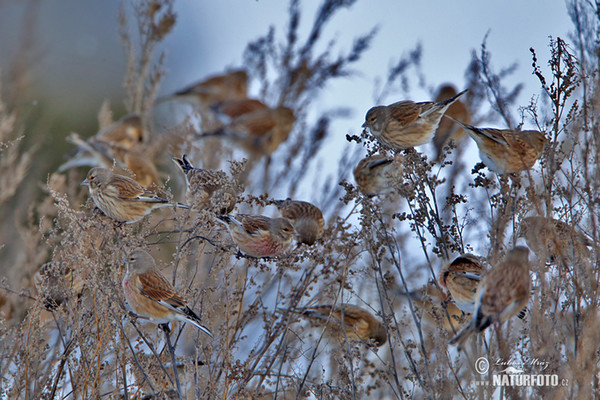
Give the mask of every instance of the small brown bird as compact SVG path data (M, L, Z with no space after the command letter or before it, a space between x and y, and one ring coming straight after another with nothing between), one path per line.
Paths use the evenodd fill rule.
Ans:
M217 216L217 219L226 225L234 242L235 242L243 253L253 257L271 257L280 255L290 248L293 240L294 229L290 221L284 218L271 218L260 215L237 214L236 216L225 215L221 216Z
M375 138L395 150L399 150L421 145L430 142L438 126L443 115L450 106L468 90L465 90L449 99L441 102L424 102L402 101L386 106L377 106L370 109L366 115L366 120L362 127L368 128Z
M382 195L395 192L399 184L402 180L403 171L402 164L402 157L398 154L393 158L378 154L362 159L354 169L353 174L358 187L361 192L368 196Z
M58 168L58 172L63 172L68 169L81 166L102 167L109 169L114 168L117 173L128 176L134 179L142 186L147 187L154 185L159 186L161 183L155 166L150 157L146 154L141 146L134 146L129 149L99 140L84 139L73 132L66 140L78 146L76 155Z
M449 332L453 332L463 326L470 314L464 313L446 294L442 292L431 282L419 290L408 292L399 292L399 294L410 298L417 312L430 323L443 329Z
M544 150L545 144L547 141L543 133L533 130L521 131L493 129L494 128L479 128L469 125L463 123L450 117L448 117L464 128L467 132L475 141L479 149L480 158L489 169L499 174L515 173L524 170L531 169Z
M232 119L231 122L223 127L211 132L207 132L199 135L200 137L221 136L229 139L243 148L251 154L260 155L268 155L273 153L279 146L279 145L287 140L294 126L295 118L293 111L289 108L284 106L280 106L275 108L265 108L246 113Z
M440 285L449 291L455 304L463 311L467 313L473 313L475 308L475 295L480 282L485 272L483 261L480 257L475 256L471 254L463 254L455 259L441 270L438 279Z
M38 294L44 298L44 305L47 310L54 310L70 298L79 298L83 291L85 286L83 279L69 266L58 262L50 262L41 266L39 270L34 275L34 283Z
M570 225L562 221L551 218L547 218L539 216L530 216L522 219L519 231L519 237L524 237L529 248L539 257L552 263L562 259L568 260L572 262L587 260L591 259L591 253L588 247L594 244L588 237L578 232Z
M128 304L137 315L157 324L166 324L175 320L190 323L213 338L213 335L209 329L201 324L201 319L185 302L168 280L162 274L156 266L154 258L148 253L141 249L136 249L129 254L127 261L127 271L122 282L123 291Z
M140 220L146 215L156 208L173 206L183 208L190 208L183 204L170 202L149 192L134 180L128 177L116 174L106 168L96 167L89 171L86 178L80 185L88 186L89 192L95 204L104 214L110 218L120 222L132 223Z
M324 219L321 210L309 202L293 200L289 199L275 201L276 206L281 213L283 217L288 219L292 223L297 235L298 242L310 245L314 244L323 234L324 228Z
M195 83L176 92L172 95L157 99L157 102L174 99L189 102L202 108L207 109L214 103L235 99L244 99L247 97L248 81L248 73L244 70L233 70L221 75L212 76L202 81Z
M268 106L258 99L251 99L245 98L243 99L231 99L212 104L210 108L223 120L224 120L228 123L233 119L255 111L269 108Z
M529 274L530 266L528 258L529 250L525 247L517 246L508 253L503 261L490 270L483 278L476 294L475 311L470 322L448 343L453 344L458 344L459 351L463 344L472 334L481 332L494 323L502 323L520 312L527 304L530 294L531 279Z
M309 318L312 322L322 326L327 324L326 335L341 343L345 343L348 341L357 341L371 343L377 347L381 346L387 342L387 333L384 324L381 322L368 311L355 305L343 303L335 306L331 305L320 305L293 309L293 311Z
M193 167L186 155L184 154L181 159L176 158L172 158L181 168L185 176L187 189L186 194L186 202L194 209L207 209L215 212L219 214L228 214L233 210L237 203L237 194L235 190L234 184L224 171L218 170L207 170Z
M436 131L432 141L436 151L435 161L439 161L443 152L443 148L451 141L457 143L464 137L465 130L451 120L446 118L442 118ZM444 115L449 116L464 122L467 124L470 123L470 115L463 101L457 100L448 108ZM452 85L448 84L440 87L437 95L435 101L440 102L451 98L457 94L457 89Z

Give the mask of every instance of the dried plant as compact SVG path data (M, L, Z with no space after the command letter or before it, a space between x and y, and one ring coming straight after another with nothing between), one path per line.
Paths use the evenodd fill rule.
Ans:
M331 79L354 77L352 69L376 38L376 28L356 38L350 50L340 55L335 41L323 42L325 29L342 9L351 8L355 1L323 0L302 39L302 2L291 0L286 31L281 35L272 26L265 35L247 44L243 64L261 87L260 100L272 107L284 105L294 111L295 123L290 138L268 156L251 156L221 138L198 135L194 117L205 132L221 127L210 110L203 110L159 137L148 122L162 75L163 54L155 54L177 21L172 1L138 1L120 13L121 35L129 61L125 77L127 111L142 113L152 140L147 155L155 162L185 154L198 168L213 169L192 186L191 209L162 208L133 224L119 223L104 215L78 186L83 176L50 172L38 198L18 220L21 259L0 283L0 398L112 398L361 399L366 398L435 399L458 398L600 398L598 291L600 276L598 214L600 186L598 117L600 44L591 39L600 30L599 6L576 0L568 5L575 29L571 42L558 37L550 40L549 73L542 68L533 48L533 75L540 81L542 97L521 108L521 123L514 117L521 86L508 87L505 79L518 73L514 64L495 73L485 35L480 51L474 52L465 74L470 87L467 104L476 126L500 121L506 128L533 124L549 141L537 165L525 172L497 176L482 164L446 153L439 164L412 147L395 153L372 141L368 133L347 134L346 150L335 171L323 172L328 158L321 150L331 134L331 121L347 114L343 100L337 109L308 113ZM514 318L486 330L459 352L447 342L470 317L460 314L439 282L440 269L459 254L475 253L493 267L525 236L538 254L530 257L533 288L524 321ZM273 199L289 197L317 204L326 218L322 235L312 245L298 244L277 257L257 258L243 254L216 216L225 211L279 217ZM185 302L214 334L213 339L189 325L172 321L170 334L130 313L121 287L127 255L139 247L148 252ZM18 141L24 123L0 101L0 208L20 200L31 155ZM550 374L569 381L565 386L484 386L501 368L478 374L475 361L479 358L521 361L529 374ZM408 81L425 82L420 63L423 48L418 44L395 61L373 92L378 103L397 91L409 91ZM385 178L390 187L378 194L362 194L349 176L366 151L403 168ZM377 322L377 341L359 341L360 335L344 323L344 304L355 305ZM173 165L160 195L171 201L185 201L184 174ZM522 222L531 215L554 221L534 243ZM113 121L107 104L99 112L101 127ZM318 319L305 311L319 309ZM348 308L348 323L357 307ZM569 240L579 246L559 246Z

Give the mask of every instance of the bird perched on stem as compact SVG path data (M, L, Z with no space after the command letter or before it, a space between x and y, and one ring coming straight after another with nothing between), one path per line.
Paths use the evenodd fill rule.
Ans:
M234 184L224 171L218 170L207 170L194 167L184 153L181 159L176 158L172 158L175 163L180 166L185 175L186 183L186 201L192 208L212 210L220 214L226 214L231 212L234 208L237 202L237 194L234 187Z
M447 100L440 102L420 102L416 103L410 100L397 102L387 106L377 106L372 108L367 112L363 128L369 128L370 132L376 139L395 150L400 150L428 143L432 138L438 126L443 115L452 104L468 91L465 90Z
M478 128L464 123L451 117L447 116L464 128L476 143L479 149L480 158L489 169L499 174L515 173L525 170L531 169L544 150L545 145L547 141L543 133L534 130L518 131L507 129L503 130L490 128Z
M449 332L454 332L465 323L469 314L464 313L445 293L435 286L433 282L431 282L420 289L409 292L399 291L398 294L410 298L418 314L425 318L428 322Z
M573 262L588 260L591 258L591 253L587 246L593 246L593 242L588 237L581 233L576 231L572 226L562 221L556 219L539 216L530 216L522 219L519 230L519 237L524 237L528 246L537 256L552 262L563 259Z
M235 242L243 253L253 257L269 257L278 256L290 248L293 240L294 229L290 221L284 218L271 218L260 215L237 214L236 216L227 215L217 216L217 220L226 225L234 242Z
M432 142L436 150L435 160L439 161L443 152L443 148L451 141L458 143L464 135L465 130L451 120L446 118L442 118L433 138ZM470 123L470 115L465 105L461 100L457 100L448 108L444 115L452 117L466 123ZM451 98L458 94L456 89L453 85L447 84L439 88L435 101L440 102Z
M134 180L128 177L116 174L106 168L96 167L89 171L86 178L80 185L88 186L90 195L96 205L104 214L110 218L120 222L132 223L137 222L156 208L173 206L183 208L189 208L188 206L180 203L172 202L159 197L148 191Z
M169 100L178 100L185 101L204 109L208 109L212 104L223 101L235 99L244 99L247 97L248 79L248 74L244 69L230 71L224 74L212 76L206 79L188 86L178 91L171 95L157 99L157 103Z
M297 313L309 318L314 323L321 326L327 325L326 335L341 343L348 341L357 341L371 343L377 347L381 346L387 342L387 333L384 324L380 321L368 311L355 305L343 303L336 305L319 305L308 307L296 308L290 311Z
M279 106L275 108L267 108L259 109L246 113L234 118L226 125L211 132L206 132L199 135L199 137L223 137L231 140L251 154L260 156L272 154L280 145L288 139L289 135L293 128L295 120L293 110L284 106Z
M282 216L291 222L297 234L298 242L310 245L314 244L323 234L324 228L324 219L321 210L309 202L288 199L284 200L276 200L275 203Z
M440 286L444 287L449 291L454 302L461 310L467 313L473 313L475 305L475 295L480 282L485 272L483 261L480 257L475 256L471 254L463 254L455 259L441 270L438 278Z
M382 195L395 192L402 178L403 171L402 164L402 157L397 153L394 158L385 156L380 154L376 154L362 159L354 169L353 174L358 187L361 192L368 196Z
M511 317L518 314L527 304L530 294L531 279L529 274L530 266L528 258L529 251L526 247L518 246L508 252L502 263L495 266L484 276L476 293L475 310L470 321L449 343L458 345L460 351L465 341L473 334L481 332L494 323L503 323Z
M145 318L156 324L167 324L172 321L176 320L192 324L213 338L211 331L201 323L200 317L189 307L171 284L157 268L153 256L141 249L136 249L130 253L127 259L127 271L122 282L123 291L128 304L138 316Z

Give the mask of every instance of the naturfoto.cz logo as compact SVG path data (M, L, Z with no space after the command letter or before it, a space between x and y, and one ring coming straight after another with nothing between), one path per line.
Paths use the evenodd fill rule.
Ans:
M493 386L497 387L504 386L519 386L523 387L544 386L550 386L552 387L568 385L568 379L559 379L558 375L554 374L546 374L542 373L549 367L549 362L537 359L533 359L524 363L520 361L511 359L508 360L498 359L493 361L492 368L491 380L486 380L476 381L477 385ZM481 357L476 360L474 365L475 371L481 375L487 374L490 369L490 361L485 357ZM535 368L539 369L541 373L525 373L525 368Z

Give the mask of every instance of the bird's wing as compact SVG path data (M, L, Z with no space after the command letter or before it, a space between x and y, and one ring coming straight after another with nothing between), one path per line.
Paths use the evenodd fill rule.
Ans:
M261 215L255 216L240 214L237 219L242 223L242 227L250 234L256 234L261 231L269 231L269 218Z
M390 113L390 121L397 124L401 127L407 126L417 120L417 119L421 113L421 106L411 101L399 101L401 102L394 103L388 106L388 109Z

